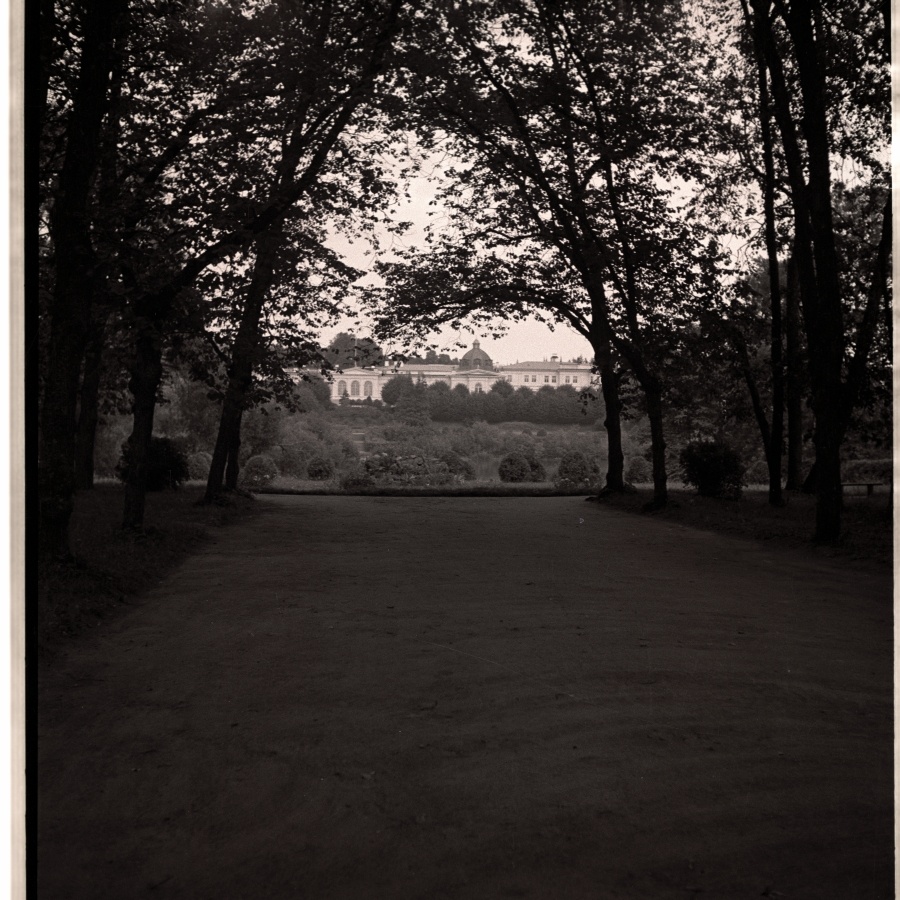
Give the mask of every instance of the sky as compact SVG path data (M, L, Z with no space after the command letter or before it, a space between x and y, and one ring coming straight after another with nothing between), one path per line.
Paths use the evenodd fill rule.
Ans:
M512 364L517 362L549 360L554 354L567 361L581 356L589 360L594 355L589 342L566 325L558 325L553 330L539 321L510 322L506 335L499 338L492 337L487 333L460 331L446 328L434 333L428 340L439 344L438 352L445 351L457 357L470 348L474 339L479 339L482 348L497 365ZM435 190L424 175L409 181L410 200L405 200L392 211L393 219L413 223L402 239L388 234L386 230L379 235L382 245L381 259L391 259L393 247L424 247L425 226L430 222L440 221L441 211L433 203ZM374 249L364 241L353 242L341 234L333 233L326 242L330 248L341 255L346 263L366 272L371 271L376 258ZM352 331L362 338L369 335L367 326L355 327L355 315L349 315L323 331L320 336L325 345L338 333ZM361 279L361 283L378 283L375 275ZM438 163L428 174L439 176ZM384 347L386 351L404 349L398 346ZM456 346L459 342L465 344L464 349Z

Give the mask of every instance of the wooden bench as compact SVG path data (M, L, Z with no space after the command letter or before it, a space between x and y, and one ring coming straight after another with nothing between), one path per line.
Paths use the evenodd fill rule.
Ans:
M842 485L842 489L848 487L866 487L866 496L872 496L874 492L874 488L883 484L882 482L844 482Z

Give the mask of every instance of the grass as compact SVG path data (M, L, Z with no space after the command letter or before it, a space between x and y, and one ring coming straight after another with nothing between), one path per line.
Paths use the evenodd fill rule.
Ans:
M893 510L890 492L884 491L867 498L864 494L850 493L845 494L842 521L843 536L838 546L815 547L812 542L815 526L815 497L805 494L785 493L785 506L778 508L768 505L766 490L745 490L741 499L734 501L702 497L688 489L669 489L669 502L664 509L647 513L643 511L653 495L649 488L643 488L635 494L613 495L602 501L622 510L636 514L652 515L681 525L794 548L829 557L891 566L893 556Z
M91 491L78 493L71 528L71 541L75 562L46 566L38 573L38 647L42 654L51 653L60 641L96 626L116 608L133 600L197 549L220 525L254 514L253 498L236 496L227 506L199 506L203 488L194 484L176 491L148 493L144 532L137 534L124 533L120 526L123 504L123 487L115 483L100 483Z

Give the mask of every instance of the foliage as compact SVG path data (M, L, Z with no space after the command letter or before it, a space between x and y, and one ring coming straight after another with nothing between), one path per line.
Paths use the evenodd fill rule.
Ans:
M474 469L470 462L452 451L446 451L439 456L439 460L447 466L448 470L454 481L473 481L477 477Z
M365 460L364 469L378 483L422 486L445 485L454 480L448 465L442 460L420 454L403 456L382 452L374 454Z
M366 472L357 470L342 477L340 481L340 486L342 490L349 492L376 487L376 482L374 478Z
M333 476L335 472L335 467L333 461L325 457L319 456L314 456L308 463L306 472L310 479L323 481L327 480Z
M498 473L501 481L518 483L523 482L538 482L546 479L546 473L542 465L533 455L517 451L505 455L499 464Z
M415 386L411 376L407 375L396 375L385 384L382 389L382 399L384 403L390 406L394 406L404 395L413 391Z
M205 480L208 475L212 457L210 453L206 451L198 451L188 456L188 468L190 480Z
M575 450L566 452L561 458L556 477L555 484L560 489L582 488L593 489L598 486L600 478L600 468L595 459L590 459L582 452Z
M249 487L264 487L279 475L278 469L273 459L269 455L261 454L250 458L244 466L241 473L242 484Z
M336 335L321 355L331 367L338 368L377 366L384 364L384 356L381 348L370 337L358 338L352 333L342 332Z
M695 487L700 495L710 497L722 497L728 499L739 499L744 485L745 467L737 453L725 443L714 441L696 441L690 443L681 450L680 458L684 483Z
M190 477L188 461L184 453L174 441L166 437L153 436L150 440L146 471L146 491L157 491L176 488ZM127 457L127 444L117 469L118 478L124 482L133 477L130 461Z

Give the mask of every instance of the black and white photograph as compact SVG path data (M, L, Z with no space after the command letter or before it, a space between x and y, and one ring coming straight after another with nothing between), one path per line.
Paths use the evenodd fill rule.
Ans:
M22 754L14 753L14 899L57 900L889 900L895 896L893 359L892 30L891 0L36 0L23 8L23 324L11 368L23 359L23 459Z

